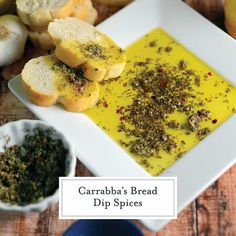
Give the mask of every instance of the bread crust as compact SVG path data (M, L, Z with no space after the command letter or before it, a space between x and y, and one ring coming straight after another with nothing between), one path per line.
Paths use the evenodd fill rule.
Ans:
M75 2L72 12L71 16L74 17L76 17L82 20L88 21L87 20L89 17L90 10L91 10L93 6L92 7L92 3L91 0L75 0Z
M126 63L126 61L122 61L124 62L113 64L115 65L111 65L108 69L107 74L107 78L115 78L119 76L123 71L125 67Z
M225 21L225 26L227 31L232 37L236 39L236 26L234 26L231 24L229 24L231 23L226 20Z
M96 9L92 7L92 8L89 13L89 15L87 21L89 23L93 25L95 24L98 17L98 14Z
M96 82L92 82L94 83L90 86L93 86L93 93L88 94L79 98L74 98L65 97L61 96L58 101L66 108L66 110L73 112L80 112L88 109L94 106L97 102L99 98L99 87L97 83Z
M95 81L102 81L102 80L107 78L107 76L108 66L102 67L100 67L93 65L93 61L88 61L81 66L81 67L84 73L84 77L88 79L88 80Z
M228 24L232 25L236 25L236 16L235 12L236 8L236 2L235 0L231 1L233 0L225 0L224 6L224 10L225 18Z
M22 80L24 88L27 90L30 96L32 101L36 104L43 107L48 107L53 105L56 104L58 97L58 96L49 95L36 92L33 87L28 84L23 80Z

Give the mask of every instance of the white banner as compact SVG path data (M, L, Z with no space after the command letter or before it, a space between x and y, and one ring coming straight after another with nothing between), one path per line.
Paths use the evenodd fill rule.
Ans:
M174 177L130 178L110 178L88 177L76 177L72 178L64 177L60 177L59 206L59 218L62 219L139 219L176 219L177 192L177 179Z

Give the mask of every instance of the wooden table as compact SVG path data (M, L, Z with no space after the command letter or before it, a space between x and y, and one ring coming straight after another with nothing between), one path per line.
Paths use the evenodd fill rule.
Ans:
M154 233L149 231L138 222L135 222L140 225L146 236L177 236L194 235L231 236L236 235L236 165L229 170L218 180L178 215L178 219L171 222L158 233ZM26 216L4 213L0 214L0 236L35 236L62 235L63 231L74 221L70 220L58 220L58 206L56 205L51 207L42 213L34 213ZM7 79L20 72L23 65L28 58L37 55L45 53L41 51L36 51L29 47L23 60L10 67L5 68L1 70L2 77L0 80L0 122L3 123L9 120L16 120L24 118L34 118L34 115L11 94L7 88ZM186 0L186 2L214 23L223 28L223 0ZM95 7L99 10L99 21L101 21L118 10L117 8L109 8L95 3ZM91 174L82 164L78 162L77 169L77 176L90 176Z

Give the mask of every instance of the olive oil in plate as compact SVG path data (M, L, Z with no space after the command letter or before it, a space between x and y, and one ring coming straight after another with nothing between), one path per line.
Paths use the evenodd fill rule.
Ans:
M120 78L102 82L100 88L100 100L97 105L86 112L87 116L91 119L109 135L114 140L132 156L136 161L152 175L158 175L170 166L183 155L197 144L211 132L220 125L235 112L236 106L236 89L212 69L171 37L163 30L158 27L131 45L126 49L127 63L125 70Z

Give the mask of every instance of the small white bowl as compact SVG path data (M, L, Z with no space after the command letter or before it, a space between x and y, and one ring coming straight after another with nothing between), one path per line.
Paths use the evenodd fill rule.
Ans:
M65 148L68 149L68 154L66 162L66 176L70 177L75 175L76 159L72 146L63 134L55 129L53 126L48 125L42 121L34 120L19 120L21 121L11 122L6 124L0 127L0 152L4 152L4 146L9 147L16 144L22 144L26 131L29 132L29 131L39 127L39 128L48 129L53 128L55 131L52 136L58 139L61 139L63 143ZM48 207L53 204L57 203L59 198L59 188L54 193L54 194L43 199L36 203L25 205L26 206L13 205L5 203L0 200L0 210L23 213L35 212L39 212L43 211ZM59 178L58 181L59 183Z

